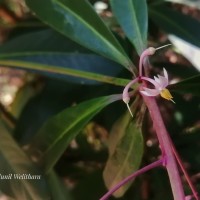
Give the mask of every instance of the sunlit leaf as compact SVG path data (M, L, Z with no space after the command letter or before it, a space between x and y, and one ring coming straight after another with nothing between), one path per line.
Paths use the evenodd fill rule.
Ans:
M200 1L198 0L164 0L169 2L183 4L189 6L200 9Z
M84 0L81 1L77 0L69 1L71 0L51 0L53 1L45 0L42 1L42 7L40 0L25 0L30 9L43 21L58 31L84 46L113 60L121 64L130 70L133 70L133 65L128 57L119 43L103 22L96 13L88 1Z
M15 199L27 200L28 199L32 200L39 199L46 199L50 198L50 194L47 188L46 182L45 182L43 173L39 170L36 167L29 159L25 154L15 142L11 136L4 127L0 120L0 160L1 164L0 167L1 175L11 176L11 178L4 179L3 181L0 181L0 185L2 192L11 196ZM40 178L35 179L25 178L18 179L14 177L22 175L20 176L26 175L31 176L35 175Z
M169 39L172 43L184 57L188 59L193 66L200 71L200 64L199 60L200 61L199 57L200 53L200 48L191 44L192 43L189 43L173 35L169 35L168 37Z
M101 97L84 102L72 107L66 109L55 116L49 119L42 127L32 141L29 148L29 153L39 161L37 162L41 162L44 167L47 173L52 168L63 153L71 141L71 140L75 138L89 121L99 112L106 106L115 101L120 99L122 95L112 95L105 97Z
M128 113L125 115L116 122L112 130L108 145L109 149L109 157L105 167L103 175L105 183L108 189L112 188L129 175L138 169L140 165L143 154L143 138L141 130L136 124L135 120L130 119L130 113ZM126 191L130 186L131 183L128 183L115 192L114 195L116 197L121 197Z
M126 35L135 47L139 55L140 55L145 48L147 43L147 32L148 20L147 7L146 0L110 0L111 4L112 10L118 21L121 26L126 34Z

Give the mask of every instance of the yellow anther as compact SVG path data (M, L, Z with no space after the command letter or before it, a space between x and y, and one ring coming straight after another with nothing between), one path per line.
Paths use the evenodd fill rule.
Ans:
M161 97L162 97L173 102L174 104L175 102L171 99L173 98L171 94L168 89L164 88L166 89L163 89L160 93Z

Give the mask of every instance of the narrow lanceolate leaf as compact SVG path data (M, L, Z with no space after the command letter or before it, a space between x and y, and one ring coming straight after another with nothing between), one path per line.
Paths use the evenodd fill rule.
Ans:
M42 199L51 199L51 195L47 188L46 182L45 182L43 173L38 169L36 167L30 160L27 156L14 141L10 134L5 128L2 122L0 120L0 163L1 163L0 167L0 171L1 175L5 175L8 177L0 181L0 187L2 192L14 198L15 199L19 199L23 200L27 199L31 200ZM30 178L34 176L36 178Z
M200 22L189 16L173 10L165 6L151 6L149 10L150 16L156 24L162 28L162 29L168 33L173 34L190 43L199 47L200 47L200 42L199 38L200 32Z
M140 55L145 48L147 43L147 30L148 22L147 5L146 0L110 0L113 12L124 31L129 39L135 47L139 55Z
M112 130L110 135L108 147L109 147L109 157L104 170L103 175L105 183L108 189L110 189L115 186L121 181L139 168L141 161L143 153L143 139L142 135L141 130L136 124L135 120L130 119L130 113L128 113L121 118L121 119L117 121ZM116 197L121 197L127 190L130 186L131 183L128 183L115 192L114 195Z
M52 195L52 199L67 200L72 200L72 198L69 191L64 183L60 177L58 177L58 176L54 170L51 170L47 176L46 174L47 179L50 189Z
M49 25L53 28L62 33L73 40L86 47L119 63L126 67L127 69L132 70L133 65L121 46L110 31L96 13L90 4L87 0L52 0L53 1L45 0L42 1L42 7L40 0L25 0L30 9L43 21Z
M95 54L67 38L63 35L51 29L42 30L31 32L29 31L28 33L13 37L8 41L4 42L0 47L0 60L4 59L9 60L16 60L25 61L49 65L59 66L61 67L90 72L97 74L102 74L101 81L104 75L112 76L116 77L122 70L122 66L119 64L111 60L101 56ZM93 81L89 79L85 79L72 76L67 76L63 74L58 75L55 70L55 73L50 73L46 72L45 75L51 77L67 79L67 81L77 82L83 84L99 84L99 82ZM48 70L48 68L43 68L44 70ZM35 40L36 37L39 40Z
M191 94L200 96L200 75L195 75L197 76L194 76L190 78L186 79L175 84L173 84L169 86L170 90L171 90L178 93L184 94L189 93Z
M14 68L18 68L28 70L39 73L45 75L53 77L62 78L66 78L65 74L66 75L82 78L87 79L108 83L116 85L125 86L128 82L128 80L127 79L117 78L100 74L88 72L64 67L48 65L38 63L34 62L28 62L16 60L1 60L0 58L0 65L3 66Z
M72 139L74 139L77 135L92 118L106 106L115 101L120 99L122 95L110 95L112 96L101 97L84 102L72 107L66 109L60 113L53 117L48 120L39 131L37 135L33 139L29 147L29 154L33 156L39 162L44 166L46 172L49 172L63 153Z

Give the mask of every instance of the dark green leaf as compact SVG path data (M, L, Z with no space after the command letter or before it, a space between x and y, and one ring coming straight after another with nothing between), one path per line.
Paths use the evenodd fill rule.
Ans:
M158 67L162 72L163 68L164 65L164 67L167 71L168 73L174 77L181 78L179 79L184 79L194 76L198 73L198 70L193 67L193 66L174 63L166 62L157 62L153 63L153 66Z
M87 79L103 82L122 86L126 85L129 81L125 79L117 78L103 75L89 72L73 69L68 68L64 67L47 65L38 63L21 61L17 60L1 60L0 58L0 65L3 66L18 68L28 70L34 71L38 73L44 74L48 74L49 77L51 72L52 74L52 76L55 77L59 78L59 75L64 78L63 74L64 75L68 75L77 77L84 78L84 82L86 78Z
M199 38L200 32L200 22L189 16L173 10L165 6L151 6L149 10L150 14L150 16L156 24L162 28L162 29L168 33L173 34L192 44L200 47L200 42Z
M93 54L87 50L80 46L58 33L54 31L50 30L41 30L25 34L11 39L6 42L0 46L0 59L17 60L33 62L50 65L59 66L66 68L74 69L96 73L99 73L103 75L116 76L122 71L122 66L110 60L100 56ZM64 79L70 81L81 83L90 84L99 84L99 82L81 78L69 76L54 73L42 72L39 73L55 78ZM35 40L36 37L39 40Z
M0 167L1 175L11 176L11 178L5 179L0 181L0 185L2 192L11 196L15 199L27 200L27 199L31 200L40 199L50 199L50 194L47 190L45 181L43 173L36 168L35 166L24 153L15 142L11 136L4 127L0 120L0 160L1 164ZM23 178L20 179L14 178L18 175L24 175L22 174L29 175L36 175L41 178L37 179Z
M90 54L74 54L52 53L44 54L40 53L39 55L27 56L26 55L14 56L10 55L6 60L15 60L19 62L22 61L33 63L37 63L37 65L42 64L54 66L59 70L58 66L61 68L65 69L74 70L78 70L82 71L86 73L92 73L102 75L102 78L105 74L107 76L111 76L116 77L122 70L121 66L118 64L112 61L96 55ZM43 71L36 71L33 69L30 71L35 72L36 72L49 77L61 79L66 80L70 82L75 82L81 84L100 84L100 82L98 81L92 80L88 77L84 78L80 78L75 76L71 76L62 74L53 73L49 73L48 70L48 66L47 68L43 67Z
M37 158L37 160L41 162L44 166L46 173L52 168L63 153L67 147L71 140L75 138L89 121L99 112L106 106L115 101L120 99L122 95L112 95L110 96L97 98L84 102L72 107L66 109L60 113L48 120L33 139L30 145L29 149L29 153Z
M81 1L77 0L69 1L71 0L55 0L51 1L47 0L43 0L42 5L40 0L25 0L30 9L35 12L38 17L45 22L55 29L67 36L73 40L88 48L109 58L121 64L130 70L133 70L132 65L130 60L125 53L121 46L109 30L98 16L88 1L84 0Z
M108 189L113 187L121 181L139 168L143 154L143 138L141 130L136 124L135 119L134 121L130 120L130 113L126 113L121 119L116 122L112 130L108 145L109 149L109 157L103 174L105 183ZM130 182L122 187L117 191L114 194L115 197L121 197L126 191L130 186Z
M37 88L33 87L33 83L30 84L29 86L28 83L25 88L21 88L21 91L19 91L19 95L17 95L13 105L11 111L13 111L13 106L14 106L14 112L16 109L19 109L21 107L20 100L21 98L24 98L23 100L21 100L22 103L22 105L25 98L24 95L20 98L20 93L22 93L23 94L24 89L26 91L28 88L29 92L32 92L32 98L27 103L23 109L19 119L18 120L16 126L14 134L15 134L15 137L17 140L20 141L20 144L27 144L27 143L30 143L30 141L36 133L43 124L50 116L56 115L59 112L66 108L67 105L71 105L72 104L75 98L77 100L77 97L75 96L75 94L73 95L73 98L69 98L69 95L67 95L73 93L74 91L77 91L77 88L78 86L68 83L66 84L66 82L57 80L50 80L47 79L45 82L43 81L42 82L37 82L37 87L38 87L37 90L35 90ZM41 87L44 87L41 89Z
M21 32L16 36L10 38L2 44L0 46L0 57L4 58L5 57L17 56L24 55L22 56L35 55L39 55L47 53L52 53L50 54L57 53L91 53L91 51L90 51L67 38L63 35L51 29L44 29L35 31L27 32Z
M124 31L129 39L135 47L139 55L140 55L145 48L146 48L147 42L147 32L148 20L147 7L146 0L125 0L127 1L121 0L111 0L112 12L113 10L114 14L119 22Z
M169 87L171 90L176 92L179 93L183 94L188 93L196 95L198 95L199 97L200 93L200 75L195 75L197 76L194 76L190 78L186 79L175 84L170 85Z

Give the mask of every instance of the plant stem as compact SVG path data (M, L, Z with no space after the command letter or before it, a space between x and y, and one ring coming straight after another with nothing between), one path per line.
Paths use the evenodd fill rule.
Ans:
M150 170L161 165L162 165L164 158L161 159L150 164L144 167L139 170L138 170L126 178L124 179L118 184L109 190L104 196L99 199L101 200L106 200L116 191L122 186L128 182L130 181L137 176L138 176L148 171L149 170Z
M170 181L173 194L174 198L174 200L185 200L185 197L183 187L175 158L173 152L170 139L169 137L162 118L161 114L155 99L154 97L148 97L143 95L144 100L148 108L153 124L155 130L161 147L162 152L166 158L166 164L165 166L167 170Z
M175 148L174 144L171 142L173 152L180 167L189 185L189 187L190 187L194 197L195 197L196 200L199 200L198 193L196 190L196 189L191 180L184 166L183 165L183 164L179 155Z

